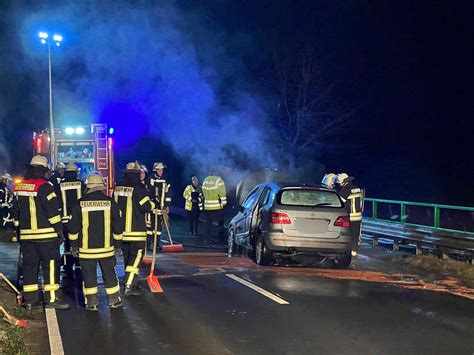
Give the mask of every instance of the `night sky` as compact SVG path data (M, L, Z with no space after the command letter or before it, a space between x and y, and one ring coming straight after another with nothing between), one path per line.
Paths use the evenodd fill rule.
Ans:
M59 29L65 36L64 49L54 54L55 112L59 125L104 121L118 128L119 162L137 158L149 164L158 158L170 161L176 179L192 174L193 168L204 172L204 165L229 159L229 141L243 147L240 159L260 162L276 152L266 138L275 133L265 126L272 114L273 86L272 54L275 46L291 46L300 43L313 47L321 55L326 83L335 83L332 99L338 107L355 109L345 130L331 139L331 143L308 154L308 160L318 161L328 171L346 171L355 176L359 185L366 187L369 197L453 204L474 205L473 171L473 52L474 6L471 2L395 1L174 1L151 5L145 1L77 3L59 6L53 1L2 1L0 5L0 125L0 167L19 173L28 161L31 131L48 124L47 70L44 50L35 38L40 26ZM247 129L238 128L241 121Z

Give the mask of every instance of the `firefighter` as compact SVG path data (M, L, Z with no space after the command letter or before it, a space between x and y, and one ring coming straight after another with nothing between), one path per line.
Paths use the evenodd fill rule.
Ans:
M123 214L125 222L122 251L124 257L125 271L125 295L137 295L141 294L140 290L137 285L138 268L144 252L144 248L147 237L147 231L145 218L145 214L154 211L156 205L151 200L144 185L140 181L140 176L141 168L137 161L127 164L123 179L114 190L114 198Z
M185 210L187 211L189 222L189 231L190 235L197 235L198 229L200 211L204 210L203 209L203 204L204 198L201 186L199 180L196 176L193 176L191 180L192 184L188 185L183 192L183 196L185 200Z
M38 270L41 262L44 282L44 291L45 308L69 309L69 303L61 299L59 281L60 246L64 240L63 227L61 220L59 202L52 185L47 179L49 168L47 157L37 155L32 158L25 174L23 182L15 186L14 193L17 198L12 211L15 223L19 228L19 239L23 260L22 270L23 280L24 307L28 309L41 305L39 299Z
M332 173L328 173L326 174L325 174L321 182L321 184L322 186L330 189L334 189L334 182L336 178L336 174Z
M11 180L11 175L4 171L0 178L0 227L6 227L7 223L11 222L10 215L10 210L13 205L13 194L10 189L9 184Z
M78 177L78 173L79 169L75 163L69 162L66 167L63 178L60 183L59 186L61 192L62 212L62 220L64 227L64 231L65 237L63 263L64 269L69 277L72 277L74 265L78 269L79 267L79 261L71 255L71 250L70 241L68 237L68 224L71 214L72 208L84 194L85 190L85 185Z
M352 256L356 256L358 247L360 243L361 224L362 220L363 207L364 191L356 186L353 182L354 177L350 177L345 173L341 173L336 176L335 183L336 189L339 195L345 203L348 201L350 224L352 240L351 252Z
M156 162L153 166L154 175L148 180L148 189L150 192L151 197L155 204L158 214L158 228L157 235L159 241L161 238L163 223L163 213L169 214L169 208L171 201L170 185L167 179L164 175L165 164L161 162ZM149 227L148 232L148 249L151 250L153 243L153 233Z
M64 163L60 162L56 164L56 168L54 172L49 179L52 184L53 184L54 190L58 197L59 198L61 198L60 189L59 187L65 173L66 166Z
M86 310L97 311L98 305L97 262L100 266L110 309L123 306L120 296L120 288L115 269L116 264L115 249L121 249L122 235L124 227L120 210L116 202L105 194L107 187L102 177L98 174L90 174L87 180L87 192L71 209L71 218L68 225L72 254L79 258L82 267L83 285L86 306Z
M216 219L218 222L218 240L219 238L222 242L224 238L224 219L223 210L227 202L225 182L220 176L212 175L212 170L209 175L204 179L202 188L204 199L204 209L206 213L206 239L211 241L212 235L212 224Z

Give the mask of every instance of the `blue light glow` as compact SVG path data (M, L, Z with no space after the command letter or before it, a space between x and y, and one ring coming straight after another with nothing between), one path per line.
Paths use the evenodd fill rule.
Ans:
M114 129L115 128L111 127L109 129L109 135L113 135L114 133Z
M65 129L65 133L68 135L70 135L74 134L75 131L74 128L70 127L68 127Z
M42 44L46 44L46 40L45 39L41 39L41 42Z

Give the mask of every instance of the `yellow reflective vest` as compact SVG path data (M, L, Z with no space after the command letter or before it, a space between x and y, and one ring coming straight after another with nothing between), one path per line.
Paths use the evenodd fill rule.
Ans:
M183 196L185 200L185 210L190 211L192 210L193 206L193 199L195 200L194 203L198 205L199 206L199 210L203 210L203 201L204 199L202 190L201 186L195 187L191 184L184 189Z
M202 189L204 197L204 210L219 210L223 209L227 202L226 189L225 184L222 178L218 176L209 176L204 179L202 186Z

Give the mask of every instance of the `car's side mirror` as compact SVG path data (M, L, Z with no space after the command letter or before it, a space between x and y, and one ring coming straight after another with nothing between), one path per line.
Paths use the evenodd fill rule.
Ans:
M243 212L244 208L240 205L235 205L234 204L233 209L238 212Z

